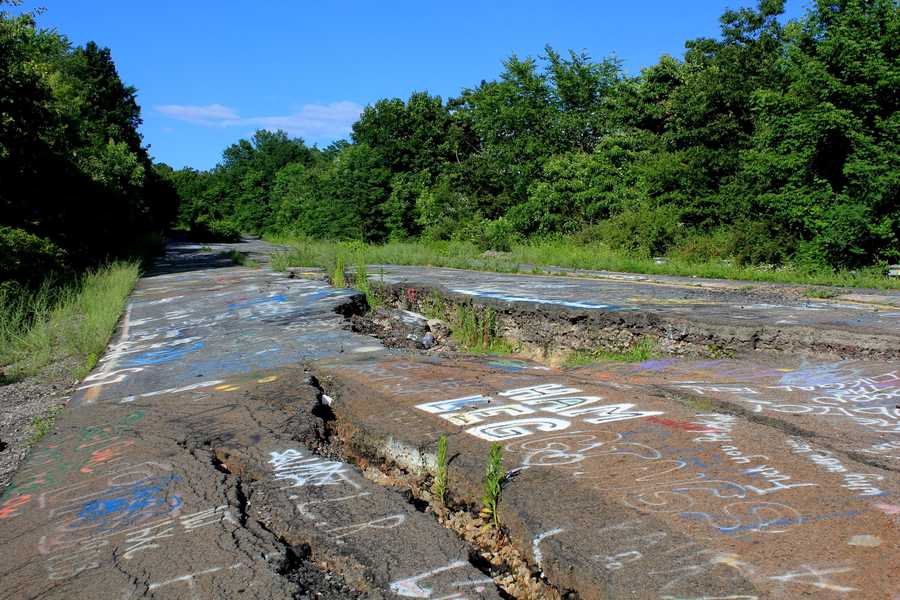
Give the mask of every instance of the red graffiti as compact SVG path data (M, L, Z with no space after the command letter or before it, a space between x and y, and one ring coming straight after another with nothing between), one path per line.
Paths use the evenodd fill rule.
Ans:
M0 519L6 519L18 515L20 510L17 510L31 501L31 494L17 496L9 499L0 506Z
M649 417L646 420L669 428L678 429L685 431L697 433L710 433L718 431L702 425L688 422L669 419L653 416Z

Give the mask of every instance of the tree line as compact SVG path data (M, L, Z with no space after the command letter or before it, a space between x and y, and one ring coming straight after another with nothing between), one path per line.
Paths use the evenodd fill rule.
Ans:
M802 18L785 21L782 0L761 0L756 7L724 12L720 37L689 40L682 59L667 56L630 78L615 58L595 60L583 53L560 53L549 47L540 59L508 57L498 78L486 80L448 100L419 91L404 99L383 99L366 108L352 129L351 139L319 150L281 132L262 131L225 149L222 163L208 171L166 171L181 197L178 223L208 233L285 231L308 236L378 242L396 238L467 239L501 250L516 239L568 235L581 242L600 242L631 252L654 255L668 252L696 259L729 258L743 264L794 262L816 267L852 267L900 258L898 200L900 184L900 64L900 20L897 0L817 0Z
M178 199L167 179L158 176L138 131L141 119L134 88L122 83L109 50L92 43L77 48L58 32L38 28L34 12L15 15L0 10L0 284L31 286L50 276L61 277L130 251L142 235L163 231L174 219Z

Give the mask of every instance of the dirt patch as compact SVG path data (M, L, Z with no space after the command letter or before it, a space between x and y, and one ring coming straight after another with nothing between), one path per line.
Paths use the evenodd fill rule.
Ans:
M364 314L355 314L350 317L350 328L353 332L376 337L388 348L398 348L414 350L443 351L452 351L457 349L449 336L451 329L442 321L427 318L423 315L398 308L386 308L382 307Z

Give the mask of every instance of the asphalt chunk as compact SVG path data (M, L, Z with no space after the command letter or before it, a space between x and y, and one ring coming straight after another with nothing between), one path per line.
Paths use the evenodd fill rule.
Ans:
M480 506L480 476L491 443L503 444L506 469L515 474L503 488L499 514L511 540L529 556L532 565L558 590L575 590L583 598L664 598L735 597L739 598L832 597L884 598L896 589L900 543L894 498L900 491L900 482L893 471L880 469L824 445L832 438L805 437L707 405L674 401L652 384L623 383L606 371L561 371L525 361L492 365L493 359L443 360L399 358L319 361L312 369L334 400L334 441L366 460L396 463L411 472L427 473L438 436L445 434L456 457L450 470L449 491L456 503ZM869 444L864 423L856 423L844 443ZM898 389L884 385L883 394Z

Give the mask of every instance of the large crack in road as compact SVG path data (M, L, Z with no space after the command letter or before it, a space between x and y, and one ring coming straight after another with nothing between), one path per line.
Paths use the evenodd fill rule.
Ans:
M199 247L173 247L159 269L140 281L116 337L94 372L86 378L53 432L36 445L0 501L0 598L461 598L538 597L695 599L832 598L900 598L900 480L900 374L895 360L898 330L888 311L816 303L815 318L795 327L862 338L866 359L849 360L771 353L716 360L669 357L632 365L607 363L563 370L527 360L387 350L378 340L350 332L346 315L360 310L359 295L324 283L197 259ZM433 286L478 301L555 310L540 294L559 295L568 280L550 277L539 288L508 275L490 284L491 297L458 291L487 289L486 275L455 272L458 281L428 279L428 273L391 273L396 285ZM501 443L507 470L499 507L502 536L479 520L482 472L491 443ZM437 438L446 434L451 454L446 508L430 494ZM750 314L769 328L791 328L808 313L788 308L754 308ZM577 311L608 314L611 281L590 300L590 283L577 283ZM725 304L695 320L719 328ZM662 292L656 305L674 307L678 320L693 318ZM653 296L656 287L616 291L624 297Z

